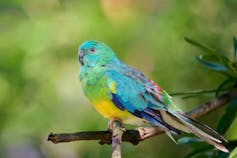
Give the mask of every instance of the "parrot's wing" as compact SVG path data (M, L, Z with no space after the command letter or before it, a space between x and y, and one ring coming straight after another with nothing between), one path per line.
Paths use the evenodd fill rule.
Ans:
M138 117L146 120L155 125L163 127L164 129L173 133L180 133L180 130L177 129L170 125L163 119L161 115L161 111L167 111L167 109L171 103L170 96L156 84L151 80L137 70L127 66L121 69L121 65L119 70L115 66L113 69L109 69L107 73L109 78L108 82L108 86L111 92L111 98L114 104L121 110L126 110Z
M187 116L183 112L178 112L170 107L174 106L169 95L154 82L141 73L137 70L133 68L125 66L124 67L116 66L108 71L108 86L110 90L111 94L111 98L113 102L118 108L122 110L126 110L136 116L144 119L155 125L162 127L166 131L167 135L171 137L170 132L173 133L178 134L182 131L189 133L193 133L198 136L202 138L219 149L225 152L227 151L221 143L226 141L225 138L220 135L209 127Z

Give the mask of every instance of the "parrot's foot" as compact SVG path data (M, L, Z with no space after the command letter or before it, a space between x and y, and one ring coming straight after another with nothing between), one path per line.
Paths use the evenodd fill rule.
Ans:
M162 128L156 127L158 128L150 127L138 127L137 129L139 132L141 139L143 140L152 136L158 133L158 132L162 132L161 129Z
M113 119L109 121L108 124L108 129L107 130L111 132L113 131L114 123L115 123L119 124L117 125L120 126L124 133L126 130L127 129L125 129L123 124L121 120L117 119Z
M111 119L108 123L108 129L107 130L111 132L112 132L113 126L113 121Z

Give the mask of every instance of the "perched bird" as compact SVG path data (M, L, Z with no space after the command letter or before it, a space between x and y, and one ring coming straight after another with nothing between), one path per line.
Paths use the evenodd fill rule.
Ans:
M218 149L224 152L228 152L228 150L221 144L226 141L225 138L220 135L209 127L187 116L178 110L178 109L173 103L169 94L153 81L136 69L128 66L119 60L111 48L104 43L90 40L80 44L78 56L80 65L80 79L83 91L98 112L105 117L111 120L121 120L124 124L141 125L147 125L158 126L164 129L165 133L173 140L172 134L179 134L182 132L192 133L213 145ZM207 133L203 131L209 131Z

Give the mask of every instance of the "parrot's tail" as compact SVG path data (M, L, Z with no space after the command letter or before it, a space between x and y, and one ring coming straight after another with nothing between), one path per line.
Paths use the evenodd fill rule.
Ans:
M162 110L160 110L160 113L164 121L168 124L181 131L187 132L188 133L192 133L206 141L210 144L214 146L218 149L224 152L229 152L222 143L227 141L224 137L217 133L217 132L206 125L203 124L194 119L193 119L186 115L182 113L171 111L173 110L166 110L168 111ZM168 131L168 136L170 136L170 134Z

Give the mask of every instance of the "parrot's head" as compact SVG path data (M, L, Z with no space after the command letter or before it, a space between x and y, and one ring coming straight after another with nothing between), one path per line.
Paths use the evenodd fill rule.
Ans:
M115 55L111 48L109 47L105 44L101 42L97 41L89 40L90 41L86 41L80 45L79 49L78 58L79 62L81 66L98 66L105 65L109 62L115 57Z

